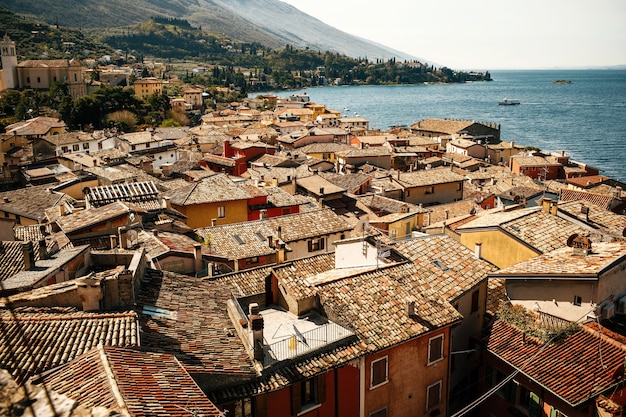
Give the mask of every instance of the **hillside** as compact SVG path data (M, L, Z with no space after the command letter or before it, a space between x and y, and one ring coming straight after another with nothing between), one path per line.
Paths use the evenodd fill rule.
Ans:
M93 28L103 29L121 27L139 23L153 16L164 16L184 19L205 31L224 35L231 38L250 43L254 42L272 48L281 48L289 44L296 47L341 53L353 57L366 57L371 60L395 58L401 60L418 60L426 63L428 60L412 56L338 30L278 0L140 0L129 2L122 0L113 0L103 3L74 0L59 2L51 0L3 0L2 6L13 12L52 24L80 29Z

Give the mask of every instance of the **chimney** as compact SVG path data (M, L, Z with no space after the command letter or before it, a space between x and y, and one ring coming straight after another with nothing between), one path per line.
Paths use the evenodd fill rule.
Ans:
M583 204L581 204L580 213L585 215L586 221L589 221L589 207L588 207Z
M166 196L164 196L162 202L162 208L164 209L171 210L171 201L170 197Z
M214 227L216 226L217 219L213 218L215 219L211 219L211 226Z
M613 197L617 199L621 199L622 188L621 186L617 186L614 191L614 195Z
M33 245L33 241L29 241L22 243L22 249L24 264L24 270L29 271L35 269L35 259Z
M268 244L269 247L273 249L274 247L274 240L273 236L267 236Z
M548 213L550 213L551 203L552 205L552 200L549 198L544 198L541 200L542 206L542 211Z
M319 188L319 193L320 197L322 197L323 199L324 193L324 188L322 187Z
M41 239L38 241L39 249L39 257L41 260L45 260L48 258L46 241L45 239Z
M281 264L285 262L285 252L286 252L284 243L280 243L282 244L279 244L279 249L277 253L277 257L276 262L277 264Z
M65 206L64 204L60 204L58 207L59 213L60 216L64 216L65 214Z
M267 210L265 209L261 209L260 212L260 219L267 219Z
M410 318L414 316L415 316L415 301L407 301L407 316Z
M100 302L104 296L103 291L102 281L88 278L77 279L77 292L82 304L83 311L100 311Z
M203 262L201 248L202 250L202 245L198 243L193 244L194 252L194 272L197 272L196 273L201 271L203 266Z
M475 245L474 254L475 258L480 259L482 259L482 242L476 242Z
M550 214L551 214L554 216L556 216L558 212L558 202L556 201L552 201L554 202L551 202L550 210Z
M126 228L122 226L121 226L119 227L118 228L118 236L120 249L127 249L128 244L126 234Z
M152 232L154 237L158 237L159 235L159 231L156 229L155 228Z
M207 277L213 277L213 273L214 265L212 262L209 262L207 265Z
M252 332L252 336L254 355L254 359L259 361L263 361L264 357L263 335L264 323L264 318L259 313L259 307L258 303L251 303L249 306L249 327Z
M282 240L282 226L278 226L277 229L277 233L278 239Z

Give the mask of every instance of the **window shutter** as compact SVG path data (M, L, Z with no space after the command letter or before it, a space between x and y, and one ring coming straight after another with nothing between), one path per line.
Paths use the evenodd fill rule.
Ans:
M325 238L320 238L320 250L323 250L325 246Z
M301 383L299 382L291 386L291 414L296 416L299 411L300 413L301 407Z
M529 412L529 416L532 417L539 417L539 409L540 411L539 403L540 401L539 396L532 392L530 394Z
M310 239L308 242L308 252L312 252L313 251L312 248L312 242Z
M326 399L326 373L322 374L317 377L317 399L318 403L323 403ZM337 370L333 371L337 373Z

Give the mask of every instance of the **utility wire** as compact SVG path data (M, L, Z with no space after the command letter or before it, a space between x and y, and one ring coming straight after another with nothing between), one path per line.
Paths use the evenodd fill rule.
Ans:
M451 415L450 417L462 417L478 406L507 383L516 377L519 373L523 371L526 366L536 359L537 356L551 344L553 340L560 336L563 331L557 333L549 340L545 343L529 358L518 368L516 367L515 371L508 376L502 381L497 384L484 394L457 412ZM577 323L584 319L587 315L595 310L595 307L594 307L573 323ZM609 299L611 297L607 297L605 300L601 301L598 305Z

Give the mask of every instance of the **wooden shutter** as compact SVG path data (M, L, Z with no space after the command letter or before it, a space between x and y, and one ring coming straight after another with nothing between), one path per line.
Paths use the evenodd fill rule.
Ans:
M320 248L318 249L323 250L325 246L325 238L321 237L323 238L320 238L320 242L319 246Z
M312 240L309 240L308 243L308 252L312 252L313 251L312 248Z

